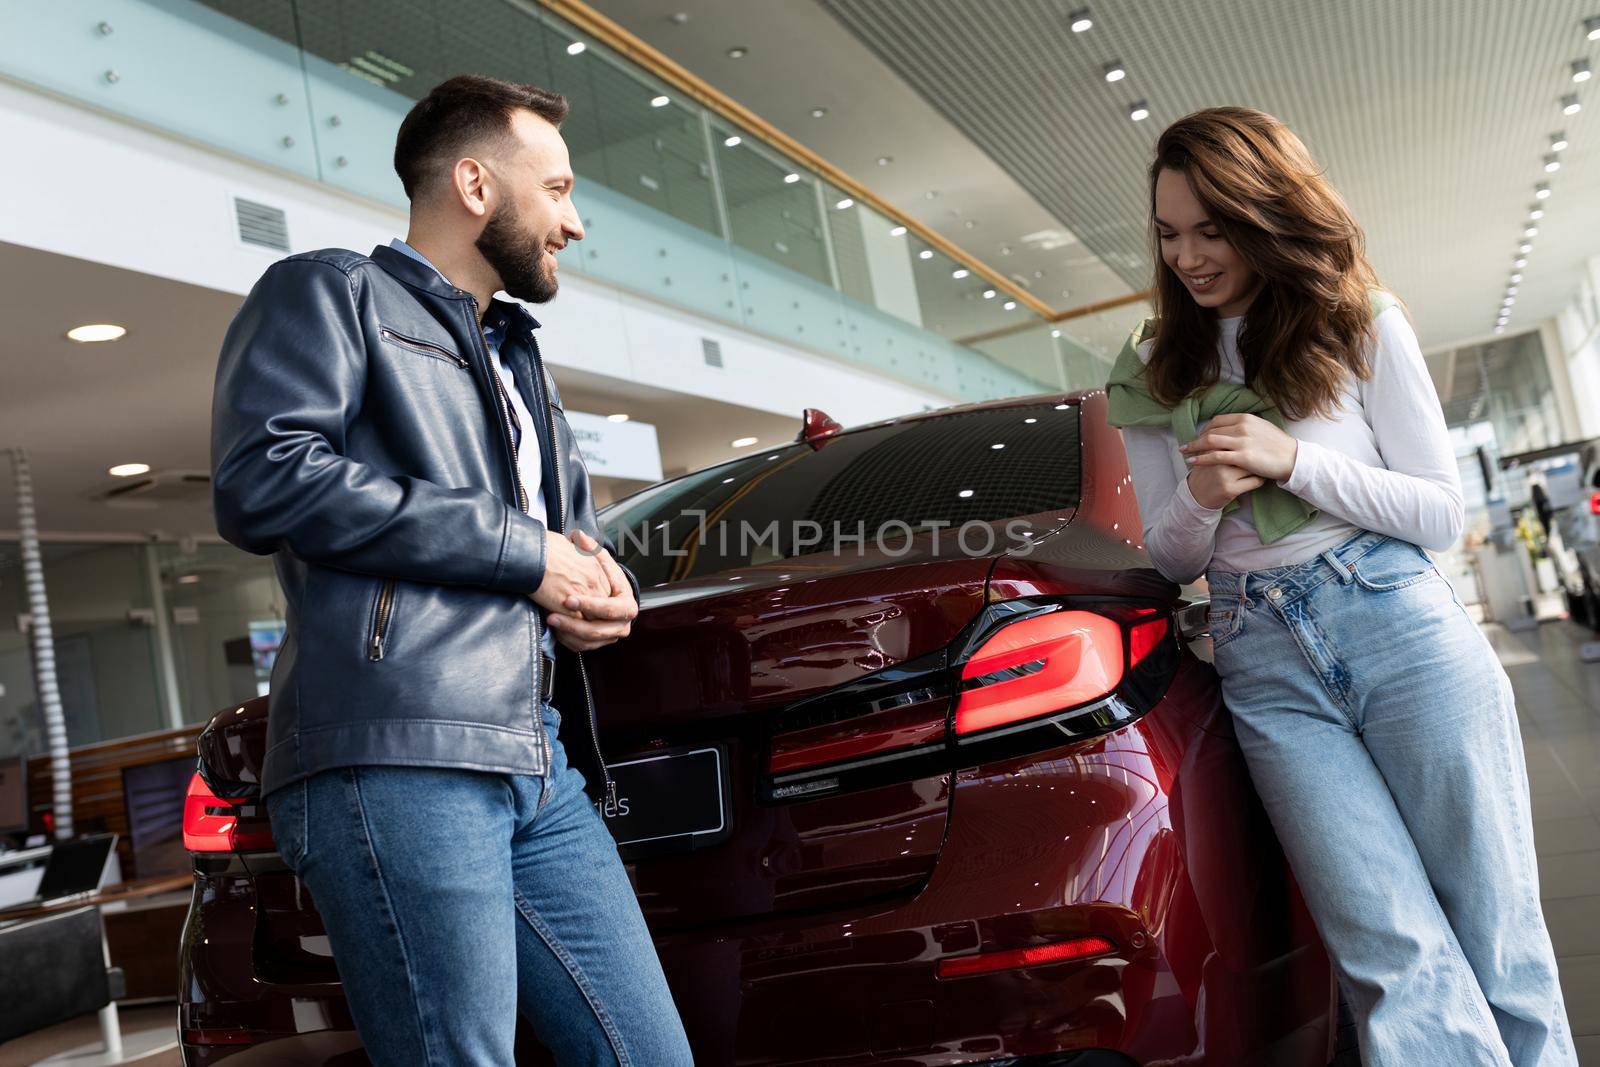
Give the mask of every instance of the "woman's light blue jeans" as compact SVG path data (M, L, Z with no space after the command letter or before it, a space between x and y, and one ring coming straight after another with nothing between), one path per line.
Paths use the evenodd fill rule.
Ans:
M508 1067L513 1061L516 1016L522 1013L562 1067L692 1067L692 1054L640 909L611 835L585 793L583 775L567 763L556 710L546 704L542 711L554 753L548 778L422 767L372 766L328 770L274 792L267 802L278 850L309 888L325 925L347 998L369 1058L381 1067Z
M1362 1058L1369 1067L1576 1067L1552 946L1540 908L1527 776L1511 686L1490 645L1425 552L1410 543L1362 532L1308 562L1267 571L1210 573L1215 659L1242 751L1356 1015Z

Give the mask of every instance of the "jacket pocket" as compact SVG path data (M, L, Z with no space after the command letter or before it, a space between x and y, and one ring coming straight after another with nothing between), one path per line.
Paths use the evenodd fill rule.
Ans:
M468 361L457 353L446 347L437 343L403 335L387 327L380 327L380 334L383 340L403 349L450 363L463 370L469 366Z
M383 660L392 619L395 596L395 580L386 578L381 584L374 598L367 636L366 648L368 659L372 661Z

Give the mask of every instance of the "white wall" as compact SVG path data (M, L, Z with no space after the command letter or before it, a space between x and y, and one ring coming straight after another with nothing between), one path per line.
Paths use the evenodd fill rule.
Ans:
M1584 437L1600 436L1600 255L1589 259L1574 300L1555 317L1554 334L1571 381L1577 417Z
M0 240L234 293L245 293L278 253L241 244L236 237L231 198L237 195L284 208L294 251L336 246L366 250L405 232L405 215L312 181L280 173L0 80L0 137L8 164L0 169ZM806 405L824 406L846 426L949 403L955 398L915 387L618 290L568 271L559 300L538 310L548 361L678 392L786 415ZM725 367L707 367L702 356L703 337L721 342Z

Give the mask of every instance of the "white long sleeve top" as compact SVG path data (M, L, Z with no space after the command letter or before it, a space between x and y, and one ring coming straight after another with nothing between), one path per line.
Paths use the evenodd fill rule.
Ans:
M1441 406L1412 328L1402 309L1394 306L1377 316L1370 352L1371 378L1349 381L1337 411L1332 416L1290 421L1285 428L1298 442L1298 454L1290 477L1279 484L1317 509L1318 517L1295 533L1269 546L1259 540L1247 500L1227 515L1196 502L1187 482L1188 465L1170 428L1130 427L1122 430L1144 531L1144 544L1159 572L1176 582L1191 582L1210 570L1241 572L1279 567L1306 561L1362 530L1380 532L1437 551L1451 546L1462 533L1464 514L1459 476ZM1220 319L1221 378L1231 383L1245 381L1237 341L1243 317ZM1151 342L1144 343L1138 353L1148 363Z

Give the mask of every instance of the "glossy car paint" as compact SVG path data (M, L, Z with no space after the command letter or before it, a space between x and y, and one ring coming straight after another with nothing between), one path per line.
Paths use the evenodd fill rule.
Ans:
M958 759L915 777L786 804L755 801L775 723L805 697L834 692L932 649L948 647L990 602L1063 596L1172 606L1177 590L1149 569L1119 438L1105 425L1102 393L1068 398L1081 408L1083 498L1076 511L1031 517L1029 549L990 559L925 551L895 560L797 557L647 594L631 639L589 659L610 759L706 741L727 747L735 809L733 835L708 849L636 857L628 865L699 1063L963 1064L1099 1049L1119 1054L1095 1063L1284 1064L1320 1067L1329 1059L1333 994L1330 969L1250 785L1211 669L1186 648L1164 693L1147 714L1114 732L966 767ZM241 1044L184 1043L187 1063L213 1063L253 1050L302 1064L362 1062L324 934L305 890L271 853L200 858L183 955L182 1032ZM264 699L220 714L202 742L204 762L246 798L258 767ZM1105 936L1116 948L1100 958L950 979L936 977L939 959L1051 943L1089 935ZM548 1063L531 1039L519 1043L519 1062Z

